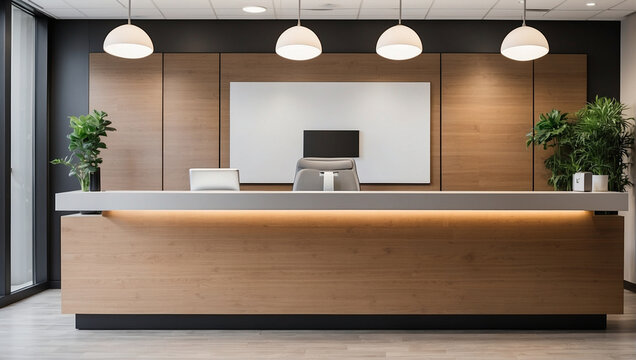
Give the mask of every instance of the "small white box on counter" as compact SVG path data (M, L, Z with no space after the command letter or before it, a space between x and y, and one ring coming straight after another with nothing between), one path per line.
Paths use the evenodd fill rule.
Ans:
M578 172L573 175L572 190L582 192L592 192L592 172Z

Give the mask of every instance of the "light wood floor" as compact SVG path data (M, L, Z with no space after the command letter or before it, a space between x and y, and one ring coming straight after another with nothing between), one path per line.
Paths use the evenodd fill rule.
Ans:
M625 292L625 315L608 317L608 330L568 332L556 331L301 331L75 331L73 315L60 315L60 290L49 290L0 310L0 359L122 359L421 359L486 359L490 360L507 359L531 360L544 359L595 359L636 359L636 293Z

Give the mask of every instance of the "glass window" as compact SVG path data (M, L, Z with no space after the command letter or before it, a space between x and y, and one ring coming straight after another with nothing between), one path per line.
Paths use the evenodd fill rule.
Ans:
M35 20L33 16L16 7L12 7L11 59L11 288L12 292L33 284L33 212L34 138L35 80Z

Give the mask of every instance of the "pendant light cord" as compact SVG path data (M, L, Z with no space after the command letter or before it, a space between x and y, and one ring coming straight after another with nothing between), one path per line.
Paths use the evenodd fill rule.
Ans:
M401 24L402 18L402 0L399 0L399 19L398 24Z
M128 24L131 24L131 0L129 0L128 13Z
M522 16L523 21L523 25L525 26L526 20L526 4L527 0L523 0L523 18Z
M297 25L300 26L301 24L300 20L301 12L301 0L298 0L298 21Z

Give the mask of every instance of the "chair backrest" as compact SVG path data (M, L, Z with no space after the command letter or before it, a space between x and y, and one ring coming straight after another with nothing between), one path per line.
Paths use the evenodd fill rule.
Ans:
M190 191L196 191L215 190L236 191L240 191L239 172L237 169L218 168L194 168L189 170L190 176Z
M293 188L294 191L323 191L326 185L325 180L330 181L331 177L329 173L333 172L333 190L338 191L359 191L360 187L355 160L350 158L302 158L297 163L296 171Z

